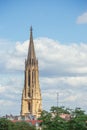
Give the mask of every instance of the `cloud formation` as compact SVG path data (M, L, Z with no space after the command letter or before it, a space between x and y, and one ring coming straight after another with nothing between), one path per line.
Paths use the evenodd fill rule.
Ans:
M86 12L81 15L77 17L77 22L76 20L77 24L87 24L87 12Z
M78 43L73 43L66 45L60 43L51 39L47 38L39 38L34 40L36 52L37 56L39 60L40 71L44 73L44 69L47 73L47 75L55 73L54 74L54 75L59 74L59 76L62 75L64 76L64 74L67 75L71 74L69 75L76 74L83 75L87 74L87 59L86 61L87 53L87 45L84 43L76 44ZM29 42L28 40L22 43L18 42L17 42L15 47L13 51L12 52L8 52L11 50L9 50L5 57L4 61L5 63L5 67L8 69L19 70L23 70L24 68L24 61L27 56ZM52 69L52 67L54 68L56 69ZM2 60L3 62L3 59Z
M47 38L38 38L34 40L36 55L39 61L40 82L41 89L42 93L43 103L43 109L47 109L51 107L50 106L58 104L56 102L57 91L59 94L59 105L64 105L68 107L70 107L68 106L74 107L78 106L83 108L86 110L87 103L86 99L87 99L87 60L87 44L83 43L79 43L79 44L75 43L65 44L61 44L60 42ZM26 41L22 42L24 43L18 42L14 43L14 47L12 49L12 47L6 50L0 51L0 63L2 63L0 66L0 73L1 71L0 78L0 104L4 103L7 101L9 105L1 107L3 105L0 105L0 110L2 114L4 109L4 113L6 113L8 109L8 113L13 110L16 112L15 113L15 114L20 112L21 102L21 95L23 87L24 81L24 72L23 74L24 68L24 62L26 57L27 57L29 42L27 39ZM14 105L16 105L15 110L14 109ZM9 107L11 108L9 110L8 106ZM83 95L84 92L84 97ZM8 108L7 110L5 109Z

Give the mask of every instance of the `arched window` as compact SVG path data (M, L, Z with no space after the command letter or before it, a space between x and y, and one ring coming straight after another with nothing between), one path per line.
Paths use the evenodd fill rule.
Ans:
M35 72L33 69L32 74L32 83L34 83L34 82L35 74L34 76Z
M33 88L32 90L32 97L33 95Z
M30 92L28 92L28 97L30 97Z
M28 111L30 112L31 107L31 103L29 101L28 106Z
M28 86L30 86L30 71L28 71Z

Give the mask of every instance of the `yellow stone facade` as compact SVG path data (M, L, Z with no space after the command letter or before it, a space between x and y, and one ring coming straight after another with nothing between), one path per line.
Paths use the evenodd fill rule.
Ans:
M30 40L28 52L27 60L25 60L25 73L24 88L22 94L21 112L21 115L25 116L26 115L31 114L35 116L35 117L39 117L41 115L42 107L42 103L41 92L39 82L39 75L38 64L38 60L36 58L34 46L32 32L32 26L30 29Z

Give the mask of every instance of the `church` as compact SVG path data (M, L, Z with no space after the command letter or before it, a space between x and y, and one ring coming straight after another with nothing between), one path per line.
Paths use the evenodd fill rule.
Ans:
M36 57L34 46L33 37L32 30L32 26L30 29L30 38L28 52L27 59L25 61L25 68L24 75L25 73L24 80L24 86L22 94L21 105L21 116L25 116L30 114L36 117L36 118L40 117L42 110L42 100L40 87L39 80L39 76L38 61Z

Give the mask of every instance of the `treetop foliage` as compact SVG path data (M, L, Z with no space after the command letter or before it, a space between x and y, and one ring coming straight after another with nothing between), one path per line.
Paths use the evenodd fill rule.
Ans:
M40 119L44 121L41 123L42 129L43 130L87 130L87 114L85 114L85 111L80 108L76 108L73 110L74 109L65 108L64 106L60 107L57 107L53 106L52 108L51 106L50 112L44 110L42 111ZM70 117L68 118L66 118L66 117ZM65 117L64 119L64 115Z
M20 122L13 123L13 122L9 120L4 118L0 118L0 130L35 130L35 127L34 127L30 125L28 124L30 123L22 122L24 121Z

